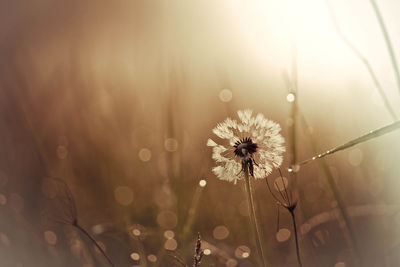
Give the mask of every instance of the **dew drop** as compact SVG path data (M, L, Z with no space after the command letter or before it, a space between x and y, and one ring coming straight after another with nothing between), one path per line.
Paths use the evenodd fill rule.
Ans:
M204 255L210 255L211 254L211 250L209 249L204 249L203 253L204 251Z
M139 254L134 252L133 254L132 252L130 256L132 260L138 261L140 259L140 255Z
M289 93L286 97L286 100L289 102L294 102L295 100L295 95L293 93Z
M199 183L200 188L201 187L205 187L207 183L206 180L200 180Z

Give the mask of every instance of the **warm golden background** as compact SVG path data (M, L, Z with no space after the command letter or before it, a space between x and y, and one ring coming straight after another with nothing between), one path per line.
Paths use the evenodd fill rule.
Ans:
M203 247L212 253L204 258L202 266L257 266L256 250L253 246L242 182L235 185L217 179L212 173L211 150L205 145L215 124L241 109L250 108L281 124L287 147L283 169L287 169L293 159L293 146L298 161L314 156L313 145L321 152L393 121L384 105L365 65L343 41L335 30L326 0L181 1L89 0L56 1L52 0L18 1L5 0L0 3L0 267L108 266L89 241L71 226L56 223L57 219L67 220L72 203L65 200L65 188L47 178L56 176L66 182L75 200L79 224L90 232L104 247L117 267L170 265L163 248L174 250L190 264L197 232L202 232ZM399 132L394 132L302 167L295 178L286 172L291 190L298 193L299 203L296 213L300 235L300 245L304 266L353 267L360 257L363 266L400 266ZM371 4L368 0L335 0L330 3L343 35L367 58L398 117L400 96L386 44ZM265 250L270 266L297 266L291 220L287 211L280 209L280 230L277 234L277 208L263 181L256 181L255 186L265 242ZM400 58L400 0L380 0L378 4L385 21L396 56ZM332 193L332 187L337 189L353 225L351 233L338 209L338 199ZM289 90L297 90L296 102L287 102ZM298 104L298 112L292 121L292 104ZM279 174L273 173L270 178L272 182ZM293 122L296 130L292 139Z

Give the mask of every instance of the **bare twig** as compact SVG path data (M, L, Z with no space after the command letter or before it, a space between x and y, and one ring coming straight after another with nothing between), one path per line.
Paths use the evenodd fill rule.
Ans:
M278 168L283 188L283 190L278 186L277 190L281 193L282 200L281 200L277 197L275 195L272 191L268 181L268 177L265 178L267 186L269 191L273 197L277 202L278 206L278 217L277 221L278 229L276 230L279 230L279 206L281 206L288 210L291 215L294 231L295 238L296 252L297 260L300 267L302 267L299 244L298 241L298 235L297 231L295 215L294 212L297 206L297 202L293 201L293 197L290 197L291 193L289 196L288 190L284 181L282 173L280 169L281 168ZM284 195L281 191L285 192Z

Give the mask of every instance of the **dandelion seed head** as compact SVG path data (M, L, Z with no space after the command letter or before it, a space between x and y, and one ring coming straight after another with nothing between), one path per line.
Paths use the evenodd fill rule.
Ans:
M208 138L207 145L208 146L214 147L218 145L213 141L214 140L209 139Z
M250 155L256 152L258 147L256 143L252 143L254 142L249 138L245 138L241 140L236 142L234 146L235 149L234 152L236 156L244 157L248 155L246 154L250 154Z
M273 168L277 168L281 165L283 160L282 155L285 151L285 147L283 146L284 140L280 133L281 129L280 125L266 118L260 113L254 116L251 109L237 111L240 121L229 118L219 124L212 130L215 135L221 139L221 142L217 142L211 139L207 139L207 146L212 147L212 159L218 164L211 170L219 179L236 183L238 179L242 178L243 173L241 173L243 161L251 162L252 166L251 175L258 180L264 178L272 172Z

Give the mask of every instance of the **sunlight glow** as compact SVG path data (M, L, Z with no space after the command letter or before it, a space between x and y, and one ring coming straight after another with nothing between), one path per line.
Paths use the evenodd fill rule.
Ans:
M279 62L281 68L287 68L292 62L293 49L297 50L299 64L304 64L302 67L302 76L315 76L314 72L307 74L307 67L317 68L325 65L330 68L334 68L342 72L351 68L350 62L356 62L354 57L349 55L349 50L338 36L331 18L328 7L325 1L309 0L299 1L293 0L267 1L258 0L240 3L232 2L231 10L241 32L245 37L251 47L250 50L257 55L260 60L268 60L268 62ZM338 20L347 23L343 28L354 28L354 25L347 25L350 23L356 23L343 18L341 12L337 12L336 16ZM337 5L345 5L340 3L334 3ZM341 11L345 7L339 6Z

